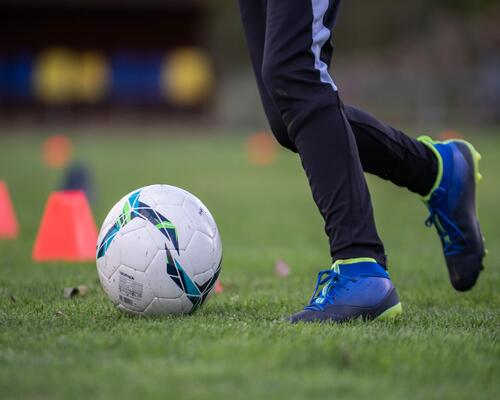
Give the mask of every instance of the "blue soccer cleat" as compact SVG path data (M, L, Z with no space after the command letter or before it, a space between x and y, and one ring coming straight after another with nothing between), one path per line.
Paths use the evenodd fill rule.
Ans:
M372 320L376 318L385 319L393 319L402 314L402 307L396 290L392 283L386 270L373 259L369 258L359 258L346 260L338 260L330 270L324 270L319 272L315 290L307 307L303 310L289 317L289 321L293 323L302 322L344 322L360 318L367 320Z
M459 291L467 291L474 286L483 267L483 259L486 253L484 245L484 238L481 232L476 206L476 185L482 177L479 172L479 161L481 157L471 144L462 140L451 140L444 142L437 142L425 136L418 139L430 148L436 156L438 161L438 176L435 184L428 196L423 199L429 210L430 214L426 222L427 226L435 226L441 241L446 262L451 282L454 288Z

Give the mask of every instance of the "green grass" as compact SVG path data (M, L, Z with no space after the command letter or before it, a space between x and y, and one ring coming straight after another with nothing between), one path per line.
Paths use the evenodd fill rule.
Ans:
M245 157L243 137L196 135L157 136L145 133L110 136L95 131L91 136L74 135L78 157L92 166L97 181L98 199L93 209L99 225L110 208L123 194L143 185L162 182L180 186L199 196L213 212L222 234L225 256L221 279L226 290L213 298L195 315L178 318L141 318L125 315L114 309L101 290L94 264L33 264L30 251L47 196L58 184L61 173L46 169L39 160L40 136L0 137L0 177L8 182L23 232L18 240L0 242L0 398L59 399L156 398L195 399L322 398L449 399L498 398L500 394L499 298L500 218L498 207L500 196L500 140L494 136L480 136L473 140L483 155L482 171L485 178L481 186L479 201L489 253L485 270L475 290L465 294L454 292L449 283L436 234L423 226L426 211L415 195L374 178L369 178L379 230L386 243L391 273L404 305L404 318L397 322L352 323L343 325L290 325L281 318L301 308L310 296L318 268L329 267L328 250L321 222L296 156L282 151L272 167L251 166ZM88 284L89 296L70 300L63 299L63 287ZM282 257L293 269L287 280L274 276L274 261Z

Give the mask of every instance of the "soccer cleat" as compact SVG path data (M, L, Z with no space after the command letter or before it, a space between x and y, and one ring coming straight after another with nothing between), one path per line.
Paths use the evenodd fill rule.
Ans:
M402 307L396 290L392 283L386 270L373 259L369 258L355 258L357 259L340 260L336 261L330 270L323 270L318 273L316 287L308 305L301 311L288 318L291 323L304 322L345 322L359 318L364 320L383 319L393 319L401 315Z
M481 157L471 144L462 140L451 140L443 142L437 142L425 136L418 139L430 148L436 156L438 163L438 176L435 184L428 195L423 200L430 212L426 225L430 227L434 225L440 238L451 282L454 288L459 291L467 291L474 286L483 267L483 259L486 253L484 245L484 238L481 232L476 205L476 185L482 178L479 172L479 161Z

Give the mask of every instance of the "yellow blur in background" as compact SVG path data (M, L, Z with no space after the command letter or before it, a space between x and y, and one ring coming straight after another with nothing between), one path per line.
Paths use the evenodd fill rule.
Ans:
M33 89L36 99L42 103L49 105L61 105L69 103L90 104L96 104L103 101L110 92L113 73L109 59L104 55L95 51L79 51L66 48L49 48L40 53L33 67L32 78ZM176 106L185 107L193 107L201 105L207 102L214 91L215 85L215 75L212 61L209 55L200 48L192 47L183 47L172 50L164 58L159 70L160 80L159 84L163 99Z
M61 48L52 48L46 50L39 55L34 66L33 75L33 88L37 99L43 103L54 105L74 102L96 104L104 98L109 87L110 79L109 65L105 57L98 52L90 51L79 52Z
M203 50L193 47L187 47L174 50L166 57L163 63L161 75L161 85L163 94L167 100L176 105L183 106L195 106L203 103L212 95L215 85L215 77L212 63L210 58Z

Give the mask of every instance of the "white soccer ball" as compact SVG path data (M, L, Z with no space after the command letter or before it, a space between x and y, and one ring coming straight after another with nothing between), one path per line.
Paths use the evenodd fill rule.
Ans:
M167 185L152 185L134 191L125 196L111 209L102 226L97 243L97 269L102 287L113 303L120 309L131 313L146 314L172 314L191 313L202 305L214 287L220 273L222 256L222 245L218 229L212 215L200 200L185 190Z

